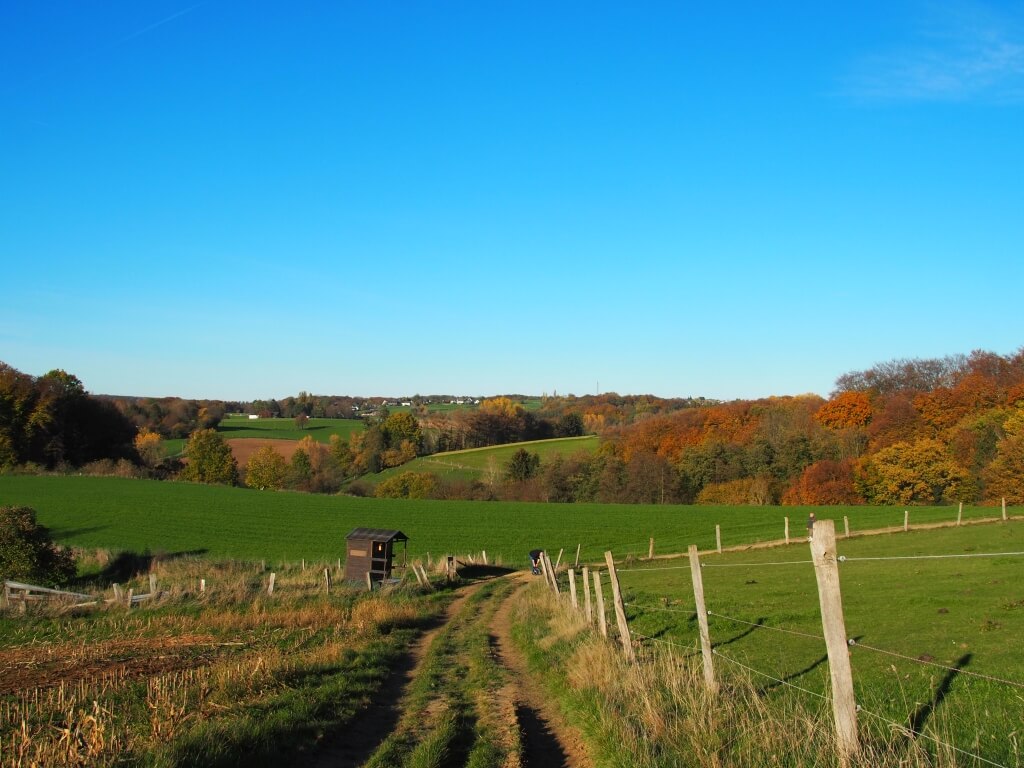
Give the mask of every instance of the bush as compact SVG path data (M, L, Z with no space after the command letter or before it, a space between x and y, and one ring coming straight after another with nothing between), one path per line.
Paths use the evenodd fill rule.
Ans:
M70 551L59 547L53 543L47 528L38 524L35 510L27 507L0 507L0 578L23 581L41 585L58 585L70 580L76 573L75 561Z

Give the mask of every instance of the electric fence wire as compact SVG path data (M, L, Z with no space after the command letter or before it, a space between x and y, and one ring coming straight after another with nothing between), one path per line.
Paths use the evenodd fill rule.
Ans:
M787 686L820 699L828 701L828 697L823 694L810 690L794 684L786 680L779 678L747 665L721 653L718 649L713 649L712 654L742 668L780 684Z
M866 714L888 725L893 729L917 737L923 737L930 740L938 745L952 750L960 754L974 759L997 768L1007 768L1009 767L993 761L976 754L942 741L935 737L921 731L915 731L903 724L894 722L882 716L865 709L858 704L857 709L858 714Z
M805 637L817 640L824 641L824 637L820 635L768 625L761 623L756 623L714 612L709 610L706 614L733 622L763 629L794 635Z
M696 612L696 608L682 609L639 604L634 602L625 602L623 606L633 607L644 611L648 610L684 614L692 614Z
M910 560L941 559L976 558L983 557L997 557L1024 556L1024 552L1002 552L998 553L978 553L931 555L897 556L857 557L840 556L836 559L840 562L877 561Z
M656 637L645 635L635 631L631 631L632 636L659 643L683 650L687 652L683 657L685 658L690 656L699 655L700 651L698 646L694 645L687 645Z
M732 563L711 563L701 562L701 567L706 568L743 567L777 566L792 565L800 565L813 564L813 560L801 560L799 561L758 562Z
M918 663L978 678L1019 688L1024 688L1024 683L997 677L964 669L953 667L936 662L918 658L892 651L864 644L852 638L847 641L849 646L856 649L860 648Z

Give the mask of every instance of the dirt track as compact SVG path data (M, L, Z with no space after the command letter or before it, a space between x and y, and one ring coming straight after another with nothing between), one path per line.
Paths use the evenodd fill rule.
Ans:
M522 740L523 765L527 768L587 768L593 764L585 743L578 730L566 723L557 706L547 699L538 685L533 684L525 659L511 638L513 605L516 595L529 581L529 575L514 574L507 577L519 582L515 593L506 598L496 613L491 625L493 643L497 658L506 671L512 687L516 716Z

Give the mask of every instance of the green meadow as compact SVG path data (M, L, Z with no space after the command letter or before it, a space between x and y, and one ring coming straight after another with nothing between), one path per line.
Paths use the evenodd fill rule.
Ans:
M409 535L411 554L485 551L518 563L532 547L572 552L581 544L583 560L598 561L609 548L619 557L647 555L649 537L655 537L657 553L684 552L690 543L704 550L715 548L715 525L721 525L723 546L728 547L782 538L785 515L799 534L808 509L796 507L755 507L583 504L558 505L522 502L483 502L358 498L107 477L0 475L0 504L32 506L60 540L71 545L139 551L201 551L215 557L284 560L334 558L344 555L344 536L358 526L397 528ZM903 509L871 507L818 508L819 515L835 517L841 530L843 515L848 515L853 531L903 524ZM956 518L956 507L915 507L911 511L913 523L948 521ZM965 507L966 520L999 514L991 508Z
M598 446L598 436L589 436L532 441L441 453L420 457L403 465L363 479L374 484L397 474L408 471L432 473L442 477L464 480L480 479L493 470L500 474L515 452L522 448L539 455L543 464L558 456L566 456L580 451L595 452Z
M1024 717L1024 660L1019 651L1024 625L1024 521L1006 523L931 530L839 540L840 572L847 636L856 640L850 651L861 725L870 734L902 727L951 740L958 747L1004 765L1021 765L1015 746ZM811 701L828 691L828 672L814 571L806 542L786 547L702 556L703 578L717 674L726 677L751 667L753 680L774 698L796 697ZM644 643L696 648L698 638L692 586L687 563L667 561L624 566L620 575L631 630L647 637ZM974 764L961 757L956 764Z
M252 420L245 416L232 415L223 419L216 430L226 439L246 438L300 440L309 435L320 443L328 443L332 435L337 434L347 440L353 433L365 429L361 419L344 419L310 418L302 428L297 427L294 419L280 418L264 418Z

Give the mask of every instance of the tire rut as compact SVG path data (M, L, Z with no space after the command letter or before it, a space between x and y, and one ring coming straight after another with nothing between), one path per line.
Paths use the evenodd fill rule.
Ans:
M431 645L444 626L461 611L464 604L482 584L478 583L463 589L444 611L415 642L410 650L392 670L385 682L372 698L369 705L358 714L342 731L326 738L311 766L315 768L357 768L365 763L396 728L402 716L407 692L419 673Z
M491 627L492 645L497 659L506 672L510 683L516 716L522 740L522 765L526 768L591 768L593 763L585 742L577 729L566 723L557 707L547 700L540 689L531 683L532 679L525 659L511 638L512 622L512 607L515 595L528 584L529 576L515 575L510 577L518 582L516 589L507 595L495 614Z

